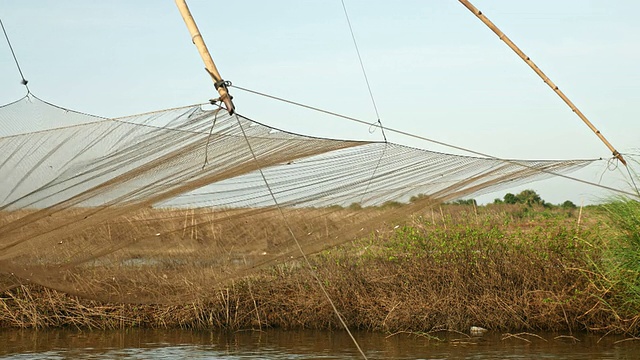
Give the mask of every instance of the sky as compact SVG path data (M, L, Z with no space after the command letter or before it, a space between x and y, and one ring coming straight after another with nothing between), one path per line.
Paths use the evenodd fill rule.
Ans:
M344 0L383 125L504 159L560 159L609 158L612 154L539 77L464 6L454 0L378 1ZM115 117L204 102L218 96L173 1L2 0L0 14L32 93L44 100L66 108L106 117ZM340 0L211 1L193 0L187 1L223 78L240 86L375 123L377 119ZM508 35L567 95L622 154L640 154L640 71L640 24L635 17L640 11L640 2L628 0L597 1L543 0L532 2L505 0L476 0L472 3ZM381 131L250 94L231 88L237 112L261 123L301 134L335 138L381 141ZM609 200L613 193L565 179L550 179L478 197L482 203L529 188L537 191L545 200L556 204L568 199L579 205ZM0 43L0 104L7 104L27 94L4 38ZM601 161L572 175L581 179L631 191L622 166ZM469 155L455 149L387 132L388 141L440 152Z

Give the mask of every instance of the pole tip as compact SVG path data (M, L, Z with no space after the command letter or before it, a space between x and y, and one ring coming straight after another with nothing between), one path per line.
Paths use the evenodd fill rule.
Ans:
M613 155L616 158L626 167L627 166L627 162L626 161L620 153L616 150L614 150Z

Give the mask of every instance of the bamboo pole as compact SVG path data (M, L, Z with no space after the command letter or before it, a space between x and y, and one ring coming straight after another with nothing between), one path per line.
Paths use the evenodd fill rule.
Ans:
M613 147L601 133L586 117L569 99L537 66L523 51L519 48L494 24L479 10L467 0L459 0L464 6L474 14L487 26L503 41L524 61L528 64L535 73L542 78L545 83L558 95L585 124L589 127L612 152L613 156L620 160L626 167L628 165L622 155Z
M234 114L235 108L226 85L219 72L211 56L187 5L185 0L175 0L176 4L191 35L192 41L196 46L205 65L206 70L209 73L220 96L220 100L224 103L227 110L230 115Z

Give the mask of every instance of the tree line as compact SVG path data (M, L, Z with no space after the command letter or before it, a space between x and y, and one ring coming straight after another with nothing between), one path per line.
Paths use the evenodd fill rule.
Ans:
M498 198L494 199L493 204L523 204L529 206L542 206L546 208L557 207L565 208L569 209L578 207L571 201L567 200L560 204L556 205L549 203L542 199L540 195L536 191L529 189L521 191L519 194L507 193L505 194L502 199ZM468 205L477 205L476 199L462 199L452 202L453 204Z

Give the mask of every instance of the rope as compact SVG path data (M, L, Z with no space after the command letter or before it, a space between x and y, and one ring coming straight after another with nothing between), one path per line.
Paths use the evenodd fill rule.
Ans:
M626 166L627 170L627 172L631 181L631 183L638 197L640 197L640 190L638 187L637 183L635 182L633 174L631 173L630 166Z
M640 197L640 195L633 193L588 181L547 170L537 168L525 165L513 160L504 159L493 156L469 149L435 140L393 128L386 127L386 130L409 137L433 143L439 145L467 152L475 155L516 165L531 169L551 175L586 184L592 186L635 197ZM232 86L238 89L250 93L279 101L333 116L366 125L371 125L366 121L304 104L282 98L242 87L237 85Z
M379 168L387 150L388 142L385 141L385 145L382 151L380 156L377 161L371 176L368 181L361 198L360 203L364 203L364 200L375 177L378 172Z
M21 84L25 86L27 90L27 94L31 94L28 86L28 82L25 78L22 71L20 66L13 48L10 41L2 20L0 18L0 26L1 26L8 45L12 54L14 60L16 64L18 70L22 79Z
M361 348L345 322L321 281L315 272L308 258L296 236L289 224L287 218L275 196L275 195L269 183L266 178L257 158L239 118L236 113L236 118L253 159L258 165L258 170L272 199L282 218L283 222L294 241L305 262L308 267L311 274L318 284L324 295L330 304L335 314L355 345L358 350L364 359L367 359L367 357Z
M618 163L616 162L617 158L614 157L607 160L607 162L606 166L603 170L599 178L598 183L599 184L601 183L604 176L607 172L608 171L614 171L619 168L618 167Z
M349 28L354 45L359 61L366 84L376 115L378 123L381 129L382 135L385 142L387 142L386 134L382 125L380 117L378 110L372 91L359 49L357 43L351 23L349 17L344 0L341 0L344 12Z
M214 117L211 128L210 129L205 148L205 157L204 162L202 168L203 171L204 169L208 163L208 149L213 130L215 126L217 120L218 114L222 108L220 105L214 112Z
M347 22L360 65L366 84L372 103L377 118L377 122L380 128L385 143L388 143L386 135L383 127L381 121L377 106L372 91L359 49L346 7L344 0L341 0L342 5ZM386 151L386 146L385 146L364 191L362 195L361 202L363 201L376 174ZM375 130L375 123L372 123L369 129L369 133L373 133Z

